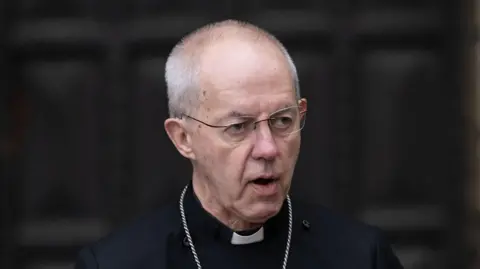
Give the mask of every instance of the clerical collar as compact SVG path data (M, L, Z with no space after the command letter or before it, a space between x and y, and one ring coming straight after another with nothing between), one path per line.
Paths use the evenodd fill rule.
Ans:
M184 204L187 217L187 222L194 240L214 240L237 245L251 244L263 241L275 236L280 232L287 230L288 209L284 205L279 213L264 224L264 226L258 229L247 231L235 232L219 221L202 207L200 202L194 192L191 182L186 194Z
M253 233L245 234L245 232L233 232L232 238L231 239L231 243L235 245L242 245L254 243L258 242L263 241L264 237L264 229L262 226Z

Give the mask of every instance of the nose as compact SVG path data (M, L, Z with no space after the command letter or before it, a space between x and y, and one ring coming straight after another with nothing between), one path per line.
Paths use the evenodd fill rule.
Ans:
M257 124L256 129L256 137L253 150L252 151L252 157L255 159L273 160L279 155L279 151L278 147L267 122L262 122Z

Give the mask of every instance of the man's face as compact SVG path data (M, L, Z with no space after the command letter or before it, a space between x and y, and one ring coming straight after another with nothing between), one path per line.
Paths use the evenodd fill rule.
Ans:
M193 127L192 142L195 155L195 169L205 180L208 190L218 203L244 220L254 223L261 223L278 213L289 190L300 147L300 132L285 136L277 136L269 126L268 120L257 124L255 129L242 141L233 141L231 135L225 133L223 128L211 128L191 120ZM192 116L213 125L225 125L243 123L245 116L259 120L266 119L274 112L284 108L298 105L291 75L286 61L275 46L224 41L208 49L201 60L202 67L200 84L202 101L200 109ZM258 181L259 178L272 178L273 180Z

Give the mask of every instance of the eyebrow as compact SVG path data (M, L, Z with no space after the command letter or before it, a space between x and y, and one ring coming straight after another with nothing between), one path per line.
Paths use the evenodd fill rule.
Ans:
M246 117L253 117L253 116L248 114L237 111L230 111L226 116L225 118L229 118Z
M221 120L224 120L232 118L254 118L255 116L245 113L237 111L231 111ZM295 105L290 104L286 104L281 107L270 113L271 114L275 113L283 109L294 106Z
M274 113L280 110L287 108L296 106L296 104L284 104L286 105L282 105L284 106L280 108L273 112Z

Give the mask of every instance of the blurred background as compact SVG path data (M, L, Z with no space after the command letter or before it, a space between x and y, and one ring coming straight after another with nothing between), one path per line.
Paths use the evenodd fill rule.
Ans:
M480 182L478 173L480 112L480 68L478 39L480 16L474 0L298 0L294 1L254 0L193 1L137 0L108 1L84 0L1 0L0 5L0 191L0 268L58 269L71 268L78 250L134 218L178 196L180 190L190 178L190 166L174 149L163 130L163 122L167 115L167 102L163 76L165 60L174 44L185 34L207 23L230 18L249 21L274 33L288 48L298 68L303 96L310 102L302 149L294 182L293 193L384 229L406 269L442 268L463 269L480 268Z

